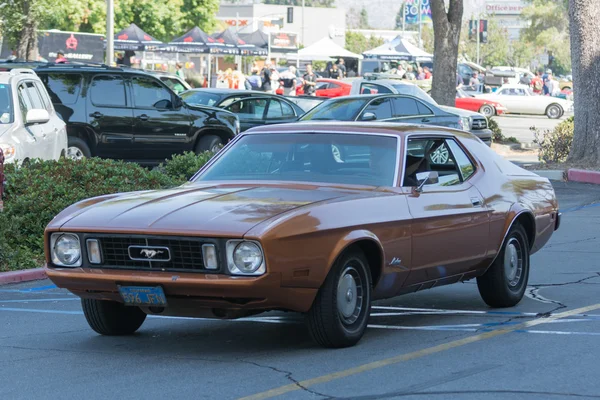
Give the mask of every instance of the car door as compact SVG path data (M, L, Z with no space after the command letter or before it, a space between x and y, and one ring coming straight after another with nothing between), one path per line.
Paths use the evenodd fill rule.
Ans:
M433 110L414 98L405 96L394 96L391 101L393 107L392 122L427 124L431 124L435 125L436 119Z
M17 87L17 93L19 105L19 110L15 110L15 114L20 111L22 123L22 127L16 133L21 144L22 153L16 155L16 158L21 161L28 159L42 158L43 144L39 143L42 141L42 131L38 125L27 125L26 120L27 112L35 108L27 92L26 82L20 82Z
M265 124L266 113L269 99L265 97L249 97L251 98L246 98L236 101L225 107L225 109L237 115L239 119L241 131L244 131L253 127L263 125Z
M359 121L366 121L373 120L373 115L375 120L380 121L388 120L392 118L392 110L391 99L387 97L379 97L370 101L359 115L357 119Z
M45 109L48 111L50 118L47 129L45 130L47 135L46 140L48 140L48 159L58 159L63 151L67 151L65 147L67 144L65 141L66 136L61 133L65 128L65 124L58 116L54 109L47 92L42 84L36 81L34 83L42 101Z
M471 159L455 139L447 137L417 137L408 138L402 187L410 191L407 198L409 210L413 218L412 229L412 270L406 284L413 284L436 280L459 275L478 268L484 259L488 249L489 229L489 212L480 193L473 183L483 173L477 163ZM439 182L425 185L420 192L415 189L417 185L416 173L435 170L439 175Z
M267 111L265 119L265 124L267 125L294 122L297 120L298 116L292 106L286 102L278 99L273 98L269 100Z
M191 120L186 108L182 107L176 102L174 94L161 82L156 78L148 76L132 76L130 80L131 90L134 109L133 146L132 156L137 159L155 160L169 158L174 154L193 149L193 135Z
M133 136L133 111L131 103L126 94L126 86L124 77L119 74L100 74L91 77L89 85L89 93L87 94L89 123L95 131L97 140L95 154L101 157L116 158L127 158L132 150Z
M521 113L520 102L515 89L511 88L506 88L501 90L496 97L498 102L502 104L507 108L509 113Z
M53 140L56 135L54 131L53 121L49 120L47 122L33 125L31 126L36 135L37 141L37 148L36 152L38 158L46 160L54 158ZM32 103L33 109L40 110L47 110L46 105L40 93L35 81L31 81L25 81L26 89L28 95Z

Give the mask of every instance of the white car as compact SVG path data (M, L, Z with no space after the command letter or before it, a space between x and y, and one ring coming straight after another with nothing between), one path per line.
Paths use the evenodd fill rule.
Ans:
M0 147L3 152L6 163L21 163L28 160L38 159L47 160L58 159L67 153L67 138L66 125L55 111L49 96L44 86L34 71L29 69L16 68L9 71L0 71Z
M544 96L535 94L530 87L520 84L505 84L499 88L496 92L477 95L475 97L498 102L504 105L510 114L546 115L548 118L555 119L562 117L565 113L569 113L573 112L573 102L568 100L550 96Z

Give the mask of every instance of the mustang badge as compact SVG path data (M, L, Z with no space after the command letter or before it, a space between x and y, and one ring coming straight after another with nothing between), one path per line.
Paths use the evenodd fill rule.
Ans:
M160 250L142 249L141 251L140 249L140 254L149 259L156 257L156 256L164 253L164 251Z

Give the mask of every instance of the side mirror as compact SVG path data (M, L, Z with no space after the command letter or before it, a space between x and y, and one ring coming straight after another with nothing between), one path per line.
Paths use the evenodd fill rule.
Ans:
M361 118L362 121L372 121L377 119L376 115L375 114L370 112L367 112L363 114Z
M27 112L26 117L26 122L25 120L26 125L43 124L49 122L50 118L48 111L44 109L32 109Z
M173 103L173 107L174 109L178 109L182 107L183 106L183 102L182 98L178 95L179 96L175 96Z
M423 186L427 184L437 184L439 181L439 175L437 171L431 171L427 172L424 172L416 174L416 177L419 185L416 189L417 192L422 192Z
M162 110L168 109L172 109L173 107L173 105L171 101L166 99L158 101L154 105L154 107L158 109L164 109Z

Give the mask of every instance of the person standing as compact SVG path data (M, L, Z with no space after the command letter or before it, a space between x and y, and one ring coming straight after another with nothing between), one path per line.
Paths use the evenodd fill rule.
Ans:
M60 50L57 52L57 56L55 62L56 63L67 63L67 59L65 58L64 53L62 50Z
M345 62L343 58L339 58L338 63L338 68L340 72L340 77L343 78L347 76L347 70L345 64Z
M176 75L180 78L184 80L185 80L185 74L183 70L183 65L181 62L177 62L176 65Z
M251 75L247 78L247 80L250 84L251 90L260 90L262 86L262 81L260 75L259 77L259 72L258 67L253 67L251 71Z
M480 83L479 79L478 74L477 72L474 72L471 77L469 82L469 86L478 86Z
M423 68L419 66L417 69L417 75L416 79L419 80L424 80L425 78L425 74Z
M265 92L269 93L272 91L271 80L272 75L271 72L271 61L267 60L261 72L262 83L261 90Z
M548 95L549 93L547 84L549 75L553 73L552 72L550 69L547 69L545 73L542 75L543 89L543 95Z
M306 72L303 76L303 90L305 95L315 96L316 88L316 76L313 71L312 65L308 64L306 67Z
M534 93L538 95L542 95L543 89L544 84L541 77L541 72L537 71L535 76L531 81L531 86Z
M432 78L432 74L429 68L430 67L425 66L423 69L425 75L424 78L425 80L430 79Z
M341 79L340 72L338 69L338 65L337 64L333 64L330 73L330 78L333 79Z
M280 84L283 88L283 94L287 96L296 96L296 88L297 82L296 69L294 66L290 66L289 68L280 75Z

